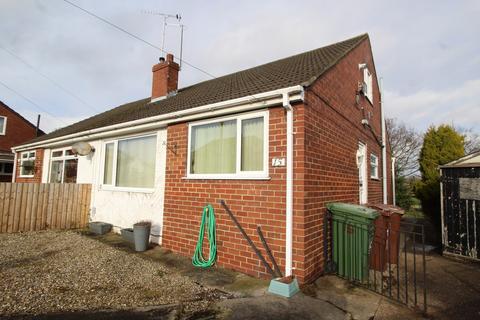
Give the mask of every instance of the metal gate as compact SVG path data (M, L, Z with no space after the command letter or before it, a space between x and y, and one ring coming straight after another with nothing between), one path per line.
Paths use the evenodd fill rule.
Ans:
M480 255L480 167L475 167L471 164L468 166L444 166L441 170L441 204L443 252L447 254L451 254L479 261Z
M334 273L356 285L361 286L423 312L427 313L427 292L425 248L425 232L424 225L415 223L401 222L399 228L387 223L384 228L378 226L340 221L333 221L331 213L327 211L324 231L328 240L329 245L325 247L326 263L325 268L326 272Z

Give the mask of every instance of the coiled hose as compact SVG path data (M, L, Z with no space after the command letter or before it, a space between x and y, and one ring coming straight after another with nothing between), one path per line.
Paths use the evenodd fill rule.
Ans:
M212 266L215 262L217 253L216 240L216 228L215 221L214 210L212 205L209 204L204 207L201 220L199 235L196 247L195 252L192 258L192 264L195 266L205 268ZM205 260L202 252L204 235L205 229L205 225L207 225L207 232L209 244L209 259Z

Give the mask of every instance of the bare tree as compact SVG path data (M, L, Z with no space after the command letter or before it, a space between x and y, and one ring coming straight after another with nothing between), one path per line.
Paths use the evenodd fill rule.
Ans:
M480 136L478 133L474 132L472 128L466 129L468 128L458 127L455 129L464 136L464 144L465 154L469 154L473 152L480 151Z
M416 175L419 169L418 158L422 145L422 135L417 132L414 128L405 126L406 124L394 118L386 118L386 128L390 146L391 146L392 154L396 159L396 167L397 175L405 177Z

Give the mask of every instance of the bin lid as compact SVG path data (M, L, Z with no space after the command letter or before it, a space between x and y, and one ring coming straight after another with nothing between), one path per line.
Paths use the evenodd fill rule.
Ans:
M390 216L393 214L404 215L405 211L401 208L397 206L385 204L368 204L368 207L378 210L382 215L386 216Z
M379 215L378 211L364 206L353 204L347 203L337 202L335 203L327 203L326 206L328 210L335 214L353 215L356 216L371 219L376 219Z

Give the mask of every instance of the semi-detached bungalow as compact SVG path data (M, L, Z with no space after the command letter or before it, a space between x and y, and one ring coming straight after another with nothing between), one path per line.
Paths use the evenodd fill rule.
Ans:
M256 226L261 225L275 257L287 275L293 272L301 282L310 282L323 273L323 229L325 204L331 201L392 203L391 157L386 141L379 87L369 37L365 34L338 43L183 88L177 89L179 66L170 54L153 67L152 97L126 104L14 147L16 182L92 183L91 220L113 223L116 229L130 227L139 220L152 220L151 240L180 254L191 256L195 249L203 205L210 203L216 208L217 228L218 265L260 277L268 275L265 269L219 204L219 199L224 199L251 238L257 242ZM75 155L71 148L78 141L88 142L95 150L87 156Z

